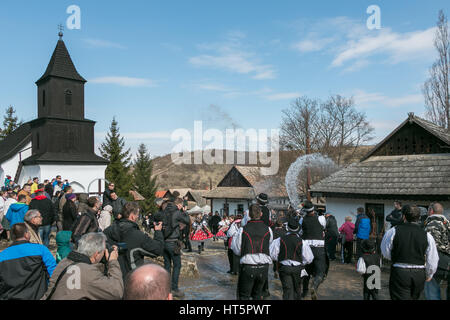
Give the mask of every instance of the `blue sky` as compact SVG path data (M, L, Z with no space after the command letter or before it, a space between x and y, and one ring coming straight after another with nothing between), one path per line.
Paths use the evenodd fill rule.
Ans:
M280 127L282 110L288 107L294 98L303 95L325 99L331 94L354 96L358 110L364 111L375 128L376 143L406 118L409 110L423 116L424 108L421 86L426 79L428 70L435 58L433 40L438 11L442 9L450 15L449 0L417 1L205 1L18 1L0 2L0 68L1 72L0 99L1 110L12 104L25 122L34 119L37 113L35 82L44 72L57 41L57 24L66 22L69 15L65 12L69 5L78 5L81 10L81 30L65 30L64 39L79 73L86 79L86 117L96 121L96 143L101 143L113 116L118 120L127 145L134 151L140 142L144 142L154 156L169 153L176 142L170 142L170 134L177 128L193 129L194 120L204 120L206 126L223 130L235 124L243 128L270 129ZM366 27L367 7L374 4L381 8L381 30L370 30Z

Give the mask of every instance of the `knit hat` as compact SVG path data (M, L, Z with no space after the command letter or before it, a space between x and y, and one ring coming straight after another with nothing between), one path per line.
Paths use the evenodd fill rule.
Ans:
M361 242L361 248L364 254L365 253L370 253L374 252L376 248L375 243L372 239L366 239Z
M260 193L256 198L256 200L262 204L266 204L268 202L268 198L267 194L263 193Z
M65 196L67 200L71 200L77 197L76 196L76 195L72 193L68 194L65 195Z
M288 221L287 226L287 230L291 232L298 232L300 228L299 221L295 217L291 216Z

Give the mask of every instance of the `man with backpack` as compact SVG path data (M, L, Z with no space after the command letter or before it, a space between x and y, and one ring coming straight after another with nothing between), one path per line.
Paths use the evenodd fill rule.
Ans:
M164 250L163 254L164 262L164 267L171 276L171 286L173 297L182 297L185 295L178 288L178 281L181 269L181 235L182 229L186 228L190 223L190 219L187 213L181 211L183 204L183 200L177 197L173 201L169 201L164 211L154 218L163 222ZM172 268L172 262L173 264L173 271Z

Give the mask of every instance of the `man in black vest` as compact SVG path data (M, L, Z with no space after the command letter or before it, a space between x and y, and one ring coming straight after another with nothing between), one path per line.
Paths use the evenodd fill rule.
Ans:
M287 233L274 240L270 246L270 253L273 260L280 262L279 272L283 290L283 300L301 300L301 274L304 266L311 263L314 258L313 254L308 244L303 242L299 234L300 228L299 222L295 217L291 217L288 222L287 227Z
M249 300L251 296L255 300L261 300L263 296L263 287L268 278L268 274L269 266L272 262L269 249L273 239L273 235L271 229L265 225L261 218L262 213L259 205L254 204L249 207L249 215L250 219L245 226L240 228L236 235L233 238L231 245L233 253L241 257L240 262L240 268L238 282L238 300Z
M425 281L431 281L433 276L436 271L439 258L438 255L435 241L431 234L423 230L418 223L420 216L420 208L405 205L402 209L404 223L397 225L386 232L381 244L381 250L384 257L392 262L389 285L390 295L392 300L418 300L424 288Z
M308 276L304 278L303 285L303 297L305 297L307 292L310 278L314 275L313 282L313 286L310 292L312 300L316 300L318 288L325 278L327 271L327 257L325 248L324 233L326 226L326 220L323 215L319 216L314 212L314 206L311 201L305 201L302 211L306 214L302 219L302 234L303 242L309 245L314 256L313 264L307 265L305 269L308 274Z
M271 222L270 211L267 206L268 202L268 198L267 194L263 193L260 193L256 198L257 203L260 207L262 214L261 219L264 223L265 225L269 227L271 226ZM267 280L263 287L263 298L267 298L270 297L270 293L268 289L268 278Z

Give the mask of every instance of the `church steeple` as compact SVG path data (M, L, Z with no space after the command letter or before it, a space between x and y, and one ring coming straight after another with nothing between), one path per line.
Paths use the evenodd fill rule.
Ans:
M74 120L84 119L84 85L87 81L78 73L62 38L62 30L59 33L59 39L45 72L36 82L38 89L38 117L50 117L70 119L76 119Z

